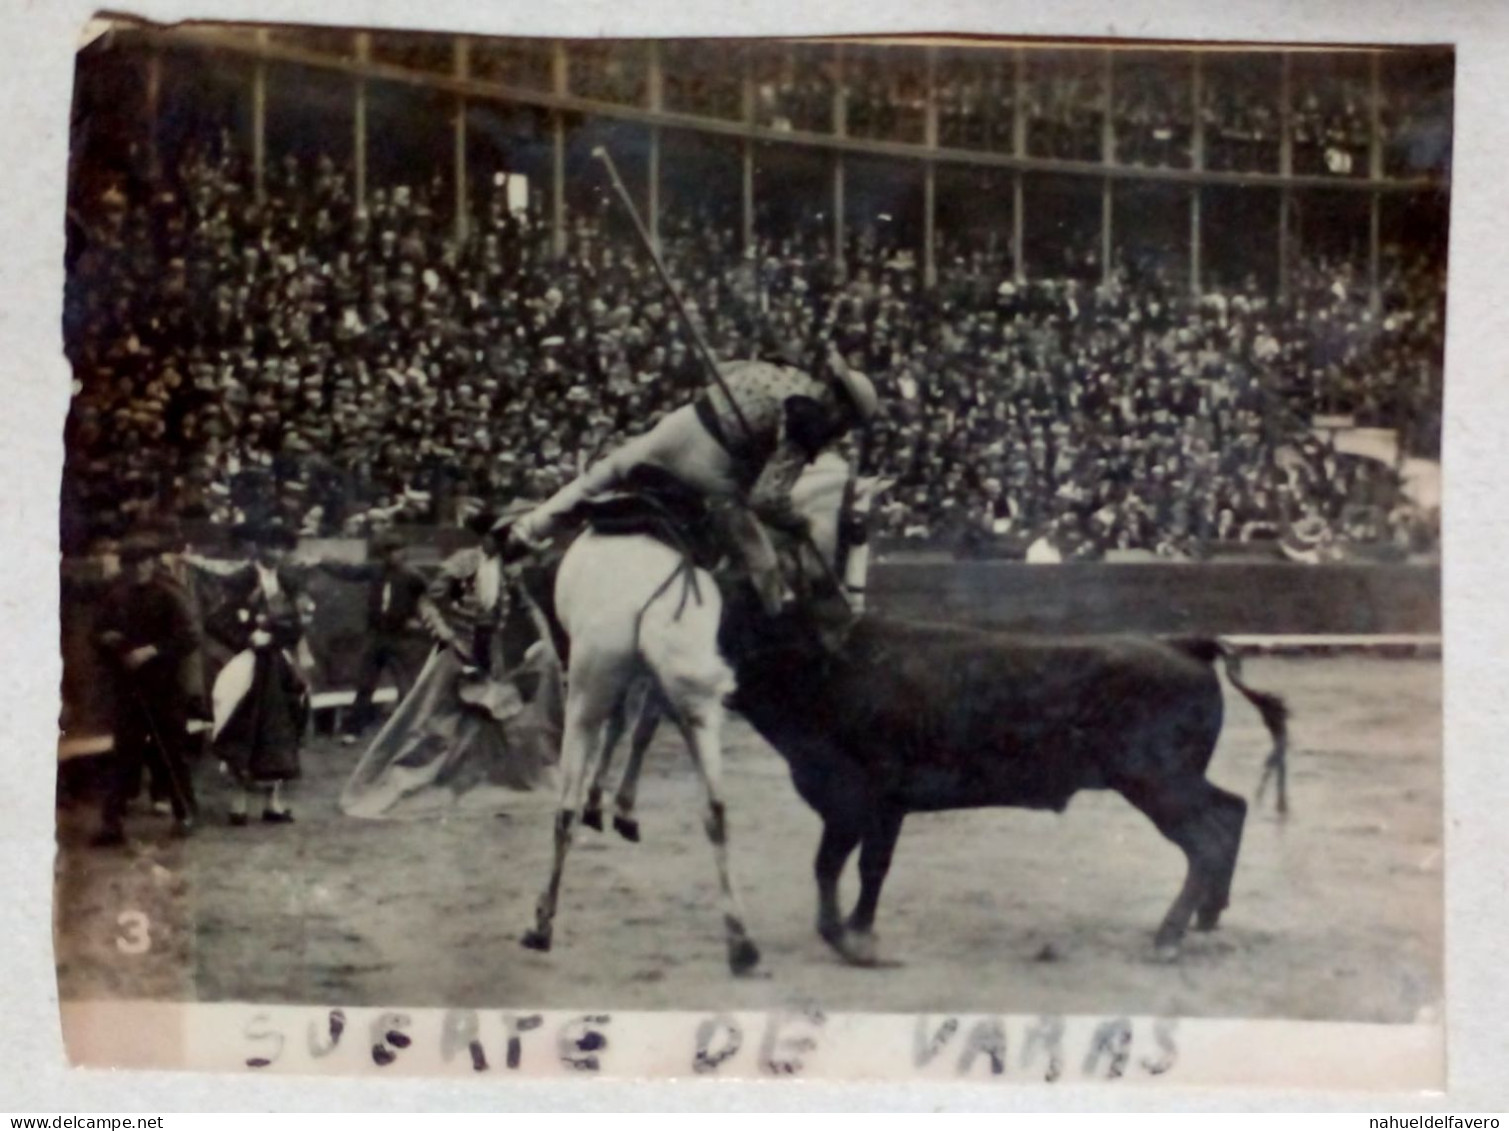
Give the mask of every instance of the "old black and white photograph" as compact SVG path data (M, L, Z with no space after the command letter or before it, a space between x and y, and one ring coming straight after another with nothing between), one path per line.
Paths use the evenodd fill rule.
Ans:
M568 1068L605 1068L635 1041L616 1014L783 1015L796 1035L848 1015L906 1016L903 1061L1004 1080L1173 1074L1203 1021L1302 1022L1435 1035L1414 1073L1440 1084L1445 997L1441 473L1455 51L1449 46L966 38L572 39L97 17L79 38L70 127L62 342L72 373L59 512L62 659L54 919L59 1000L69 1007L303 1007L288 1042L238 1018L233 1066L272 1070L325 1055L361 1010L446 1011L444 1056L480 1073L533 1055L516 1012L571 1011ZM800 1042L707 1021L674 1072L795 1073ZM400 1057L410 1038L351 1023L362 1058ZM73 1027L69 1055L90 1064L101 1038Z

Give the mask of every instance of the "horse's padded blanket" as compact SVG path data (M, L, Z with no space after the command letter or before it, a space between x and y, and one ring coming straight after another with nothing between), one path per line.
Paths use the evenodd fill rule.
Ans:
M686 555L700 568L711 569L724 557L723 542L707 506L700 494L682 484L671 475L656 468L641 465L626 477L623 491L588 500L575 509L573 517L579 517L595 532L605 535L641 535L651 537L677 552Z

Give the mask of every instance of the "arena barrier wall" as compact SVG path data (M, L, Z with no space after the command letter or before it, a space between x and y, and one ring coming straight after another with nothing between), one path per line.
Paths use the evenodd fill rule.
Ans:
M910 562L894 560L878 563L870 573L869 597L872 607L906 617L966 623L1025 632L1121 632L1325 636L1439 635L1441 585L1439 565L1371 564L1308 565L1284 562L1142 563L1073 563L1049 566L1004 562Z
M1440 570L1432 565L1306 565L1279 562L1179 563L1085 563L1045 566L1006 562L913 561L890 559L877 562L870 575L870 607L896 615L1033 632L1131 632L1350 638L1440 634ZM102 583L64 576L61 635L63 657L62 726L69 738L109 733L109 690L90 642L91 626ZM308 633L315 691L353 688L364 620L364 589L316 572L308 584L317 607ZM228 656L217 644L207 643L204 656L205 679L210 682ZM218 599L212 577L199 580L196 596L201 609L214 609ZM360 544L353 547L320 546L330 557L361 558ZM414 660L421 661L429 641L416 633ZM425 556L415 553L416 567L426 571Z

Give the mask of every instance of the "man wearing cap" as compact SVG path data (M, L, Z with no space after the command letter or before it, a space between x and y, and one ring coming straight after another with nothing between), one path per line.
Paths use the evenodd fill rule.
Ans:
M120 556L126 572L105 595L96 620L95 639L116 690L112 772L99 832L92 841L97 847L124 843L123 819L126 806L140 786L143 764L153 767L164 786L173 811L175 835L185 835L191 830L197 806L185 755L188 705L184 692L181 665L198 647L198 634L179 590L159 576L157 542L140 533L125 540Z
M366 585L366 629L358 671L356 697L341 744L350 746L374 719L372 698L383 672L391 672L400 700L407 695L415 676L409 661L414 628L418 625L419 604L426 591L426 581L404 562L404 540L392 531L381 532L373 540L371 561L359 564L320 560L316 567L336 578Z
M731 532L768 613L777 614L784 604L785 586L775 553L759 522L804 537L805 523L792 507L790 494L806 465L835 440L871 419L879 405L873 384L830 348L817 377L784 362L761 360L734 362L721 366L722 386L705 389L693 402L667 415L654 428L622 446L512 526L511 539L531 549L557 532L562 519L583 500L615 489L637 465L657 467L707 497L744 501L752 513L735 511Z

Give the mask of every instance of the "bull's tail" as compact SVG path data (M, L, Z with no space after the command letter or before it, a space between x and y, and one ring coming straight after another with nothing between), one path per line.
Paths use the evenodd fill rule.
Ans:
M1276 694L1255 689L1246 683L1242 677L1240 653L1223 642L1218 642L1223 663L1228 678L1234 687L1257 708L1273 740L1273 749L1265 762L1256 795L1257 802L1261 803L1270 779L1274 781L1276 789L1276 810L1282 816L1288 813L1287 778L1288 719L1290 710L1284 700Z
M1264 765L1256 796L1256 801L1261 802L1271 779L1276 785L1276 810L1281 816L1288 813L1287 780L1288 706L1280 696L1253 688L1243 679L1241 656L1232 646L1218 638L1176 638L1168 642L1188 654L1207 663L1220 659L1230 682L1258 711L1273 740L1273 748Z

